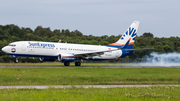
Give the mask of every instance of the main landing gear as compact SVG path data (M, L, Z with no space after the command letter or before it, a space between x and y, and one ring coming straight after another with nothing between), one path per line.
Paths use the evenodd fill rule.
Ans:
M70 62L66 61L65 63L64 61L64 66L69 66L70 64Z
M66 61L65 63L64 61L64 66L69 66L70 64L70 62ZM75 62L75 66L81 66L81 62Z
M81 66L81 64L82 60L80 58L76 57L75 62L75 66Z
M75 66L81 66L81 62L75 62Z

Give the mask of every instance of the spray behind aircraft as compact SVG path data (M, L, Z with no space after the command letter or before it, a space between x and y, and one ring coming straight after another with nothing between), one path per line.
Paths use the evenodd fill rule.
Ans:
M151 56L144 56L145 59L146 57L146 61L140 64L146 63L143 65L155 66L159 66L165 67L169 66L167 67L178 66L179 68L180 64L180 53L175 52L171 53L165 53L161 54L154 52L149 55Z

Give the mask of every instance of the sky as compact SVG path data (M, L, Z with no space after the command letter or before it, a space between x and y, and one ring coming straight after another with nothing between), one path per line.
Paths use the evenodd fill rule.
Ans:
M138 32L137 31L138 36L142 35L143 33L148 32L152 33L156 37L180 37L180 31L176 31L180 29L180 0L0 0L0 25L14 24L20 27L28 27L34 30L37 26L41 26L45 28L49 27L52 31L56 29L68 29L71 31L78 30L85 35L92 35L96 36L109 35L107 36L115 35L115 36L123 34L127 28L131 25L133 21L140 21Z

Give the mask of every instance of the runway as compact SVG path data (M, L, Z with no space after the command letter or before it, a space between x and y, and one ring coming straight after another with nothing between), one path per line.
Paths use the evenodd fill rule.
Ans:
M93 67L97 68L95 67L99 68L97 67L106 68L146 68L150 67L148 68L153 67L167 67L176 68L180 68L180 65L170 65L172 66L165 65L159 66L161 65L147 65L143 64L145 65L121 65L123 66L119 65L83 65L79 67L95 68ZM20 66L16 65L18 66L0 66L0 68L22 68L26 67L24 68L28 67L26 68L31 67L58 67L56 68L60 67L58 68L64 67L69 68L66 66L61 65L57 66L58 65L55 66L51 65L53 66L48 65L50 66ZM76 67L78 66L71 65L68 67Z
M180 63L108 63L102 64L104 63L95 64L97 63L88 64L84 63L86 64L81 63L83 64L79 67L84 67L91 68L95 67L108 68L137 68L152 67L171 67L180 68ZM16 64L10 65L2 64L1 66L0 64L0 68L19 68L24 67L22 68L27 67L58 67L56 68L61 67L67 67L65 68L72 67L78 67L73 64L70 64L70 66L65 66L61 64L57 65L58 64L54 65L50 65L50 64L45 65L33 64L35 65L30 64L32 65L22 64Z
M0 89L41 89L56 88L70 88L74 87L79 88L110 88L125 87L152 87L167 86L174 86L179 87L180 85L21 85L19 86L0 86Z

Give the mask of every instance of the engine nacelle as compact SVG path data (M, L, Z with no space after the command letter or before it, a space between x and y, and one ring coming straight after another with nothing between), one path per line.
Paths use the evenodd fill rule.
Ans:
M74 55L66 54L61 54L58 56L58 60L63 62L68 61L69 62L73 62L75 59Z
M41 62L42 61L49 61L54 62L56 60L53 58L39 58Z

